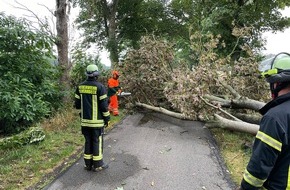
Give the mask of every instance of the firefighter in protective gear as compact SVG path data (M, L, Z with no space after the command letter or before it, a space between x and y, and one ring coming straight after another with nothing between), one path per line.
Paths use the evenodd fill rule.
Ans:
M99 74L97 65L92 64L87 66L86 71L87 79L78 86L75 93L75 108L81 110L80 116L81 120L82 133L85 138L84 158L85 164L85 170L91 170L96 171L107 168L109 166L103 162L103 136L104 126L108 125L110 118L110 114L108 110L107 99L107 94L106 89L104 85L97 81Z
M118 94L121 93L121 87L119 85L119 81L118 79L120 75L119 74L117 71L113 71L112 74L113 75L108 81L108 88L109 106L109 110L114 116L118 116L119 115L118 106Z
M272 61L270 68L262 73L268 83L270 83L270 89L272 93L273 100L266 104L260 111L263 116L261 121L259 130L256 135L253 147L253 151L249 162L245 170L241 184L240 190L253 190L265 188L271 190L281 190L290 189L290 54L286 53L277 54Z

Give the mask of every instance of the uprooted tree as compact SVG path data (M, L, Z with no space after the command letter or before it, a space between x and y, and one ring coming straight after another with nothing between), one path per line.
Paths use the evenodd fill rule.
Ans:
M241 47L245 53L245 57L241 57L237 60L232 60L230 54L226 57L221 57L214 51L217 46L223 44L219 42L219 36L215 36L208 34L203 36L199 33L195 33L191 36L192 44L192 48L198 56L196 65L191 68L180 60L176 60L174 54L174 45L165 40L157 40L153 37L145 37L142 39L140 49L128 51L124 63L120 67L120 72L124 75L121 79L125 91L130 91L133 95L127 99L130 103L127 105L144 107L183 119L197 120L205 122L207 127L222 127L247 133L256 134L258 128L258 124L261 117L257 112L269 99L269 92L267 84L264 80L258 77L259 72L258 67L258 57L254 55L250 48L246 46ZM233 34L240 38L246 35L249 30L235 28Z

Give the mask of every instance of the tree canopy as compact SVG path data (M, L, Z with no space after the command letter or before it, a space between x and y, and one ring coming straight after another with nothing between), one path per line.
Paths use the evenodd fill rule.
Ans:
M236 59L242 52L239 45L249 44L254 48L259 49L263 48L263 41L261 37L262 32L269 31L280 31L290 26L289 18L283 17L279 11L280 10L290 5L289 1L285 0L273 1L269 0L247 1L241 0L237 1L221 0L223 1L208 0L210 1L197 0L193 1L189 0L174 0L170 1L160 0L138 0L134 1L128 0L124 0L120 1L116 0L110 1L103 0L99 1L85 0L74 0L74 6L79 5L81 9L79 17L77 20L78 26L84 30L85 42L90 43L96 43L100 46L106 47L109 51L113 62L117 62L121 51L131 47L138 48L141 37L147 34L152 34L165 37L172 40L182 39L183 44L188 44L190 40L190 34L199 31L205 34L210 32L214 35L221 35L221 40L226 44L226 48L220 46L215 50L225 55L234 49L232 57ZM248 38L238 39L232 32L234 27L249 27L251 30L251 34Z

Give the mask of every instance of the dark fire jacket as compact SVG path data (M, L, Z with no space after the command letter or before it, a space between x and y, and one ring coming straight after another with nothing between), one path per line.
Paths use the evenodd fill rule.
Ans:
M110 119L110 114L108 110L108 105L106 88L99 82L94 78L88 78L88 79L79 85L76 90L75 95L75 105L74 105L76 109L81 109L81 126L86 127L103 127L104 125L104 121L109 121Z
M259 111L263 116L260 124L260 128L256 136L253 148L253 152L247 167L245 171L241 185L242 189L259 189L263 187L270 190L290 190L290 167L289 169L290 161L289 133L290 123L290 93L278 97L267 104Z

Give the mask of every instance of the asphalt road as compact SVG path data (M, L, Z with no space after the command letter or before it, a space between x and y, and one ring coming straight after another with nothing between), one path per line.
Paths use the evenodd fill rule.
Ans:
M83 167L84 163L83 158L79 159L74 165L64 172L44 189L49 190L151 190L230 190L235 188L230 179L225 167L220 157L217 149L208 130L204 128L202 123L177 119L156 113L152 114L148 113L138 113L136 114L127 116L122 122L114 127L104 138L104 160L109 163L109 168L99 172L84 171Z

